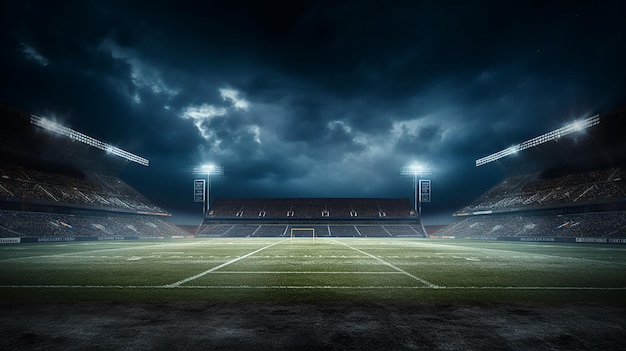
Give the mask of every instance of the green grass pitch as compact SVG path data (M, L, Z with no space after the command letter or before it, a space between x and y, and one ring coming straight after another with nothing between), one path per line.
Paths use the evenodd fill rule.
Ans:
M28 301L207 301L211 302L278 301L344 302L349 301L392 301L422 303L570 303L575 302L624 304L626 300L626 246L488 241L364 238L245 238L217 238L180 240L85 242L7 245L0 246L0 297L5 301L23 302Z

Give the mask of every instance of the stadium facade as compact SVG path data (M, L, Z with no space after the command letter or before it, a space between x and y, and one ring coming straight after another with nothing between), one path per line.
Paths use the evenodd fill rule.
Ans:
M435 233L435 237L461 237L473 239L486 239L530 241L565 241L611 243L626 243L626 105L599 115L599 122L588 128L565 136L558 136L546 142L499 159L495 162L506 171L506 178L454 214L456 222Z
M111 150L109 145L67 128L62 128L73 133L64 135L49 130L33 122L33 116L3 105L0 109L2 124L0 131L0 243L91 240L158 238L184 235L183 231L165 221L171 214L153 203L118 177L119 172L130 160L103 150Z

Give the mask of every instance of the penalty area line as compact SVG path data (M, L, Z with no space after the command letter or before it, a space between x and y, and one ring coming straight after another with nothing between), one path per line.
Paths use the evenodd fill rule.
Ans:
M238 261L253 255L266 249L276 245L283 242L287 240L287 239L280 241L276 242L244 255L224 263L214 267L210 269L195 275L171 284L166 285L163 287L177 287L190 281L197 279L206 275L222 268Z
M436 288L436 285L424 279L418 277L380 258L366 252L353 247L343 242L339 241L334 241L349 248L362 254L370 257L377 260L382 263L392 268L397 271L402 273L420 282L430 288Z

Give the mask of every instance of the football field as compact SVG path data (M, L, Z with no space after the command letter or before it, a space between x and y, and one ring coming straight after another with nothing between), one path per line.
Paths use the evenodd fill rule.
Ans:
M626 246L488 241L362 238L216 238L179 240L82 242L6 245L0 246L0 296L6 301L48 300L57 302L72 301L259 301L302 301L309 302L388 301L430 303L492 302L503 303L570 303L575 302L624 304L626 294Z

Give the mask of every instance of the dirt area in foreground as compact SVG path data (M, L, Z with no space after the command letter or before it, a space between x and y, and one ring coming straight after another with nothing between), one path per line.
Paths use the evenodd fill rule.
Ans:
M484 306L458 305L418 306L347 304L312 304L226 303L216 304L194 303L156 304L56 304L0 305L0 350L174 350L414 350L598 350L623 349L626 341L626 308L601 306L567 307L529 307L506 305Z

